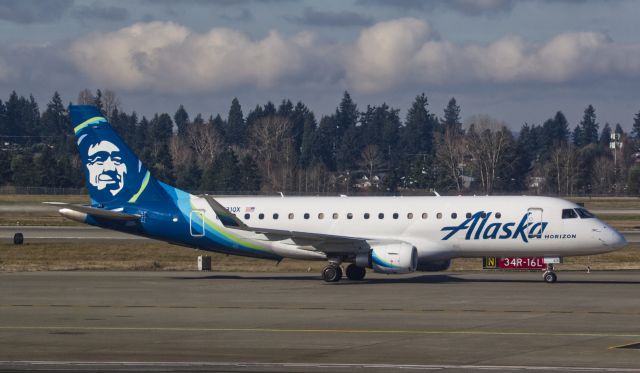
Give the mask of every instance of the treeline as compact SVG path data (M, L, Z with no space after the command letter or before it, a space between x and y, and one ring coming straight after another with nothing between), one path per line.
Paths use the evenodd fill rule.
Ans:
M409 193L433 190L443 193L521 193L575 195L636 195L640 186L640 166L637 153L640 143L640 111L634 116L632 133L626 134L620 125L604 124L601 129L593 106L586 107L581 121L572 127L560 110L542 124L524 124L516 135L505 124L487 115L473 115L462 124L460 105L452 98L439 117L430 107L425 93L416 97L405 117L401 118L399 110L384 104L359 108L346 91L333 114L319 118L303 103L284 100L277 105L270 101L244 112L239 101L233 98L227 115L191 115L181 104L174 114L160 113L148 118L121 110L121 103L112 91L84 91L78 95L78 103L97 105L117 131L159 179L190 191L237 192L355 193ZM83 172L66 108L57 91L42 111L33 97L22 97L13 92L6 101L0 100L0 185L83 188Z

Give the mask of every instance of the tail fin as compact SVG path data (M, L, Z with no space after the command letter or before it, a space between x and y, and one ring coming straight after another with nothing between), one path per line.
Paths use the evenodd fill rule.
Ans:
M126 203L135 203L154 202L164 200L166 195L157 180L153 178L148 170L112 128L96 107L92 106L71 105L69 109L80 155L84 168L86 179L86 184L93 204L108 205L120 205Z

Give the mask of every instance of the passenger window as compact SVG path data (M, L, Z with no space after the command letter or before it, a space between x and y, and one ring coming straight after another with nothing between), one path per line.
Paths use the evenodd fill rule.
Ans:
M250 219L250 214L248 213L247 212L244 216L245 219L248 220Z
M322 220L323 218L324 220L324 213L319 213L318 215L318 219Z
M369 219L370 215L369 213L365 213L364 215L364 219Z
M393 219L398 219L399 218L399 214L398 213L394 213L393 215Z
M339 218L339 214L337 213L333 213L332 218L335 220Z
M578 217L578 214L572 209L563 209L562 212L562 219L573 219Z
M304 219L309 219L310 218L310 214L309 213L305 213L304 215Z
M442 213L437 213L436 217L437 219L441 219L442 217Z
M264 214L262 213L259 214L259 219L262 219L260 220L264 219Z
M384 213L379 213L378 216L379 219L384 219Z
M576 210L580 218L595 218L595 216L584 208L577 208Z
M428 214L426 213L422 213L422 219L427 219L428 218Z
M279 218L279 214L278 213L274 213L273 215L273 219L276 220Z
M472 214L469 212L466 213L466 218L468 219L472 217Z
M456 219L457 217L457 213L451 213L451 217L452 219Z
M498 211L495 215L496 218L499 219L501 218L501 213L499 212Z
M353 214L352 213L348 213L347 215L347 219L349 219L349 220L353 218Z
M291 219L289 220L294 219L294 214L293 213L289 213L288 218Z
M484 219L485 219L487 215L485 214L487 213L483 212L481 214L481 218Z
M413 213L408 213L407 215L407 219L413 219Z

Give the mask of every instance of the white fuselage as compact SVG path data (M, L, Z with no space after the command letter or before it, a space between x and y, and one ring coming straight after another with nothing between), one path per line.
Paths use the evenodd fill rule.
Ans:
M250 227L282 230L361 238L369 240L395 240L407 242L416 247L420 260L441 260L459 257L503 256L510 257L538 256L555 257L578 255L588 255L612 251L627 244L620 234L608 225L596 218L572 217L563 219L563 210L581 208L576 204L559 198L519 196L389 197L221 197L215 199ZM257 239L256 243L264 245L283 257L318 259L318 253L302 249L298 250L289 243L285 245ZM211 214L204 199L199 199L198 205Z

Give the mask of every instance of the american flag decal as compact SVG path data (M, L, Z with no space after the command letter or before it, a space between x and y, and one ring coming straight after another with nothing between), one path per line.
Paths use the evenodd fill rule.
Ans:
M255 207L246 207L245 210L245 212L253 212L255 211Z

